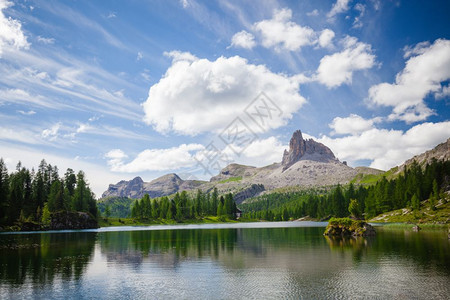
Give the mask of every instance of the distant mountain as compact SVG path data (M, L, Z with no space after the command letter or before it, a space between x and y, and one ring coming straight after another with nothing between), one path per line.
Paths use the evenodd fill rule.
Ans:
M173 194L180 190L189 190L194 189L206 182L203 181L191 180L182 180L177 174L171 173L173 174L168 174L155 179L150 182L144 182L141 177L137 177L129 181L122 180L116 184L110 184L108 190L103 193L101 198L112 197L125 197L137 199L138 198L142 198L146 193L152 198L159 197Z
M275 163L261 168L236 164L231 164L222 169L218 175L212 177L209 182L193 180L182 180L177 174L168 174L146 183L139 176L129 181L121 181L116 184L111 184L101 197L119 197L140 198L147 193L151 198L169 195L184 190L189 191L199 189L210 192L216 186L221 193L232 192L238 204L246 199L274 189L293 186L302 187L313 187L339 184L346 184L358 175L372 174L377 175L384 171L368 168L352 168L339 161L328 147L311 139L307 140L303 139L301 131L297 129L290 140L289 149L284 151L281 163Z

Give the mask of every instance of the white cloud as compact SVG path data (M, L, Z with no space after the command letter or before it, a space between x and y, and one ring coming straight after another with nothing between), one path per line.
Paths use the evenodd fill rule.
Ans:
M329 127L333 129L331 135L338 134L348 134L355 135L373 128L374 123L381 121L379 118L371 119L365 119L360 116L355 114L351 114L350 116L345 118L337 117L333 119L332 123L329 124Z
M312 11L305 14L308 16L317 16L319 15L319 11L316 9L315 9Z
M413 46L408 45L403 48L404 54L404 58L406 59L412 56L419 55L425 53L430 46L430 42L428 41L423 41L425 42L421 42Z
M47 38L39 36L37 36L37 41L44 44L54 44L55 40L54 38Z
M114 18L118 17L117 16L116 12L109 12L108 16L106 17L109 19Z
M332 48L333 46L333 45L332 41L335 36L335 32L329 29L326 29L322 31L319 37L318 42L319 46L323 48Z
M314 44L316 40L316 35L313 29L307 27L303 27L291 21L292 15L292 10L285 8L280 10L275 10L273 18L269 20L265 20L255 23L253 26L254 31L260 33L262 38L262 45L267 48L274 48L278 51L282 49L293 51L299 50L301 47Z
M371 0L372 3L374 8L376 11L380 9L381 5L381 4L380 0Z
M56 140L58 136L58 132L61 127L61 123L56 123L50 128L43 130L41 135L42 137L51 141L52 141Z
M375 56L372 52L371 45L359 41L354 37L347 36L340 42L343 44L344 50L333 54L324 56L320 61L320 64L317 71L317 80L329 88L333 88L345 84L351 84L352 80L353 72L370 68L374 66L375 62Z
M262 130L257 124L247 117L244 111L262 91L278 106L282 113L272 116L264 130L277 128L285 124L292 116L306 101L299 93L299 87L298 78L280 74L272 73L266 66L249 64L246 59L236 56L228 58L220 57L213 61L197 58L189 53L172 52L166 55L173 57L172 64L160 80L150 88L148 99L143 104L145 115L144 121L154 126L157 131L162 133L172 131L183 134L194 135L203 132L221 132L237 117L241 118L251 130L257 132Z
M354 8L355 8L355 10L359 11L359 15L355 17L352 28L361 28L363 25L361 18L364 16L365 12L366 6L360 3L357 3Z
M90 124L80 124L76 131L76 133L84 133L93 128Z
M439 91L435 93L435 98L439 100L442 99L449 97L450 97L450 86L446 85L448 86L442 86L442 89Z
M32 110L27 111L19 110L17 112L23 115L32 115L36 114L36 112Z
M128 157L121 149L113 149L104 156L108 159L108 164L113 172L126 172L131 173L147 171L160 171L175 170L194 166L197 162L194 157L194 152L204 149L204 146L197 144L183 144L179 146L166 149L148 149L139 153L135 159L128 163L124 163L124 159Z
M29 130L23 129L19 129L16 127L11 128L5 127L0 127L0 140L2 140L2 143L7 140L15 142L17 142L29 144L41 144L43 140L39 139L39 134L36 134L36 133ZM2 155L3 157L3 152Z
M137 55L136 60L139 61L143 59L143 53L142 52L138 52Z
M2 53L6 50L17 50L22 48L26 49L30 48L27 39L22 30L22 24L17 20L13 19L10 17L8 18L4 15L3 10L13 5L13 3L5 0L0 0L0 58L2 57Z
M242 148L237 145L232 145L234 150L235 149L241 154L238 156L228 147L224 149L224 153L226 153L232 160L237 162L241 164L250 165L260 167L266 166L275 162L280 162L282 157L283 151L288 148L288 145L285 145L275 137L268 137L270 138L256 140L249 145L241 152Z
M247 49L252 49L256 44L254 37L252 34L244 30L235 34L232 38L231 46L234 47L241 47Z
M337 0L336 3L334 3L330 11L329 13L328 11L327 17L331 20L333 20L337 14L343 13L349 10L349 2L352 0Z
M438 39L431 46L424 43L420 43L415 47L405 51L405 56L409 58L404 69L396 75L395 83L391 84L387 83L383 83L373 86L369 90L369 102L381 106L389 106L393 107L393 111L389 118L391 120L402 120L408 123L424 120L435 113L425 105L424 99L429 93L435 93L438 98L443 89L440 84L450 79L450 40Z
M413 156L424 152L443 142L450 137L450 121L436 123L425 123L412 127L408 131L379 129L373 128L356 135L347 136L335 139L325 136L318 139L317 140L331 148L339 159L349 161L351 164L359 160L372 160L370 167L387 170L402 163Z

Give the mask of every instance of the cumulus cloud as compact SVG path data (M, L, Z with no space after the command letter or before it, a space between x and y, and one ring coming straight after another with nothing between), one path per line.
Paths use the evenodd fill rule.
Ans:
M405 67L401 72L396 75L395 84L383 83L373 86L369 90L369 94L368 99L370 103L382 106L388 106L393 107L392 113L389 117L390 120L401 120L410 123L424 120L434 113L424 102L424 98L432 92L438 99L445 90L440 84L450 79L450 40L438 39L433 44L421 43L412 48L408 48L405 52L405 57L409 57Z
M316 40L316 35L313 29L309 27L303 27L291 21L292 15L292 10L285 8L280 10L275 11L272 19L260 21L253 25L254 30L260 34L262 38L262 45L267 48L275 48L275 50L279 50L283 49L291 51L299 50L301 47L314 44Z
M358 134L373 128L374 123L381 121L379 118L369 119L365 119L360 116L356 114L352 114L349 116L344 118L340 117L335 117L328 127L333 128L332 135L339 134L349 134L353 135Z
M372 52L371 45L359 41L354 37L346 36L341 42L344 49L340 52L325 56L320 60L320 64L318 68L316 77L319 82L326 85L329 88L333 88L344 84L351 84L352 80L353 72L368 69L374 66L375 62L375 56Z
M306 101L299 93L299 78L271 72L266 66L249 64L246 59L238 56L230 57L220 57L213 61L198 58L189 53L173 52L166 54L173 58L172 64L161 79L150 88L149 95L143 106L145 114L144 121L152 125L158 132L165 133L171 131L187 135L194 135L204 132L221 132L238 116L252 132L259 132L283 126ZM267 108L257 106L259 100L257 97L262 91L276 107L279 113L270 115L263 129L245 112L249 110L249 106L253 105L262 113L270 113Z
M254 37L252 34L244 30L237 33L232 37L231 46L234 47L239 47L247 49L252 49L256 44Z
M415 126L404 132L400 130L390 130L373 128L365 131L359 134L337 138L333 138L324 136L316 140L331 148L340 160L346 160L353 163L359 160L371 160L370 167L387 170L402 163L413 156L419 154L436 146L450 137L450 121L436 123L425 123Z
M22 48L26 49L30 48L27 39L22 30L22 24L17 20L13 19L10 17L8 18L4 15L3 10L13 5L13 3L9 1L4 0L0 0L0 59L4 50L17 50Z
M284 150L289 146L285 145L275 137L271 137L264 139L257 139L243 149L239 145L235 144L230 147L218 148L200 145L201 144L183 144L178 146L165 149L147 149L141 152L131 162L125 162L129 156L119 149L114 149L105 154L105 158L110 169L115 172L134 173L148 171L164 171L169 172L188 168L197 172L208 173L212 176L217 174L220 169L233 162L261 167L271 164L275 162L280 162ZM213 163L208 164L208 158L214 158ZM239 155L235 150L240 151ZM210 168L206 170L202 168Z
M338 14L343 13L349 10L349 2L352 0L337 0L336 3L334 3L331 9L327 14L328 19L333 20L336 16Z
M333 45L332 41L335 36L335 32L329 29L326 29L322 31L319 37L318 42L319 46L323 48L332 48L333 46Z
M122 150L116 149L109 151L105 156L112 171L119 172L124 172L131 173L147 171L160 171L175 170L194 166L197 162L194 157L195 152L204 148L204 146L197 144L183 144L179 146L166 149L147 149L139 153L135 159L128 163L123 162L128 157Z
M224 149L224 153L232 160L242 164L250 165L260 167L265 166L271 164L275 162L280 162L282 157L283 151L288 148L288 144L284 144L277 138L273 136L265 139L258 139L254 141L243 149L238 145L232 145L232 149L236 149L232 151L230 146ZM235 154L237 149L239 156Z

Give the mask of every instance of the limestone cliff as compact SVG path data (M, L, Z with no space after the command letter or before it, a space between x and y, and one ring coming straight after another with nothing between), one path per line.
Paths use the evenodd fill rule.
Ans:
M289 151L285 150L283 155L282 162L282 170L284 171L300 160L304 159L322 162L333 162L337 160L333 153L329 148L322 144L311 139L307 140L304 139L300 130L294 131L294 133L290 141L289 147Z

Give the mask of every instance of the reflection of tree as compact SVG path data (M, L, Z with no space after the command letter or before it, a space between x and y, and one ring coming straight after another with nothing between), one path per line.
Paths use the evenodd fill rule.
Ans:
M325 239L330 247L331 251L340 251L342 252L347 251L351 251L353 254L353 259L358 262L361 261L362 256L367 253L367 249L372 246L371 245L373 241L373 237L354 237L350 236L346 237L338 236L324 236Z
M51 284L59 276L65 280L79 280L91 258L94 249L96 233L86 233L76 232L74 233L51 234L11 235L2 237L0 251L0 277L2 281L17 284L22 284L29 280L34 284Z
M220 230L216 229L200 230L162 230L119 232L110 232L101 234L99 237L102 253L106 255L107 259L115 262L124 261L132 262L138 264L136 257L142 257L168 267L176 267L180 262L190 258L197 258L210 257L216 260L223 254L230 254L233 252L237 238L237 229L224 229Z

